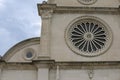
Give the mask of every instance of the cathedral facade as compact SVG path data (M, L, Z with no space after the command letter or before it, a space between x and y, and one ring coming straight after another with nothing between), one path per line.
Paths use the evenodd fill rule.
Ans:
M41 37L38 37L25 40L17 44L7 51L7 52L0 60L0 80L120 80L120 25L120 0L108 0L110 1L102 0L48 0L46 3L45 0L42 4L38 4L38 12L41 17L42 21L42 29Z

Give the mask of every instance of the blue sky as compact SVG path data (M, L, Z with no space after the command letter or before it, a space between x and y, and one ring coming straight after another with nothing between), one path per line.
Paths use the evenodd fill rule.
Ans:
M4 55L7 50L8 50L13 46L19 42L29 38L35 37L39 37L40 36L41 20L38 14L37 7L37 3L42 3L43 0L0 0L0 54L3 55Z

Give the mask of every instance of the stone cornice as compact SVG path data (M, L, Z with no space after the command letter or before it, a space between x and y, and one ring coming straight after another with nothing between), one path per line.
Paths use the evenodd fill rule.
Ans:
M98 14L102 13L100 14L109 13L119 13L120 9L119 11L119 8L115 8L105 7L57 7L55 11L57 13L100 13Z
M4 66L5 62L6 61L0 60L0 68L1 70Z
M70 6L72 7L68 6L70 7L66 6L58 6L54 4L38 4L38 10L40 17L42 15L41 10L45 10L43 11L48 10L53 10L53 13L96 13L103 14L107 13L105 14L111 13L112 14L116 14L120 12L120 8L119 7L117 8L113 7L115 8L111 7L74 7Z
M88 69L92 67L92 68L97 69L120 69L120 62L119 61L117 62L118 61L114 62L110 62L104 61L106 62L63 62L65 63L61 62L58 62L55 64L60 66L60 68L65 69Z
M36 65L35 67L33 63L9 63L3 62L3 64L2 62L0 66L1 68L1 69L14 70L37 70Z
M56 69L58 65L60 69L87 69L91 68L98 69L120 69L120 61L113 61L109 62L111 61L97 62L56 62L53 60L37 60L30 63L9 63L3 62L5 61L0 62L0 68L4 69L17 70L36 70L40 68L43 68Z
M41 19L46 19L51 18L55 7L57 6L55 5L47 4L43 4L39 5L38 3L38 14L43 18Z
M92 68L97 69L120 69L120 61L106 61L92 62L56 62L53 60L36 60L38 61L33 61L34 64L37 65L37 68L42 68L47 67L52 69L56 69L58 65L61 69L88 69L92 67Z
M37 68L46 68L44 67L49 68L56 66L55 65L55 61L53 60L34 60L33 63Z

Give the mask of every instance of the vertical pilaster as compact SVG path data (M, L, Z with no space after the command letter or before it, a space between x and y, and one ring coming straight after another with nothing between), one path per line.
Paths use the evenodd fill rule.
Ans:
M37 68L37 80L50 80L50 70L52 66L54 63L54 61L50 60L39 60L37 61L33 61L33 62Z
M41 62L39 61L37 62L35 62L35 64L37 68L37 80L49 80L49 66L46 62L42 61Z
M47 13L43 13L42 17L41 15L42 19L42 25L41 32L42 30L41 34L40 47L40 52L41 52L39 56L39 58L49 58L50 56L50 27L51 23L50 25L51 19L51 15L50 11L45 12ZM46 15L48 16L45 16Z
M39 13L42 19L42 26L41 33L40 46L40 50L39 59L43 59L41 60L45 59L49 59L50 57L50 34L51 22L53 11L53 7L50 5L44 4L39 6L38 4Z
M0 80L2 80L2 74L3 66L3 62L0 61Z
M56 75L56 80L60 80L60 70L58 65L57 64Z
M49 80L49 69L47 68L39 68L38 71L38 80Z
M2 68L0 68L0 80L2 80Z

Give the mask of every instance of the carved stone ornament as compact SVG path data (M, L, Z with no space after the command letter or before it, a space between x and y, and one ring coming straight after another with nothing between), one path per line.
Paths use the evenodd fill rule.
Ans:
M83 4L88 5L89 5L94 3L98 0L79 0L77 1Z
M109 47L111 43L112 39L112 35L110 27L108 27L108 25L103 21L102 20L95 17L92 17L88 16L90 17L84 16L86 17L81 17L79 20L79 18L73 21L73 23L71 22L72 24L69 25L66 31L66 41L68 45L69 48L76 53L80 54L81 55L90 57L91 56L97 56L105 52Z
M53 11L54 10L40 10L41 16L43 18L51 18Z

